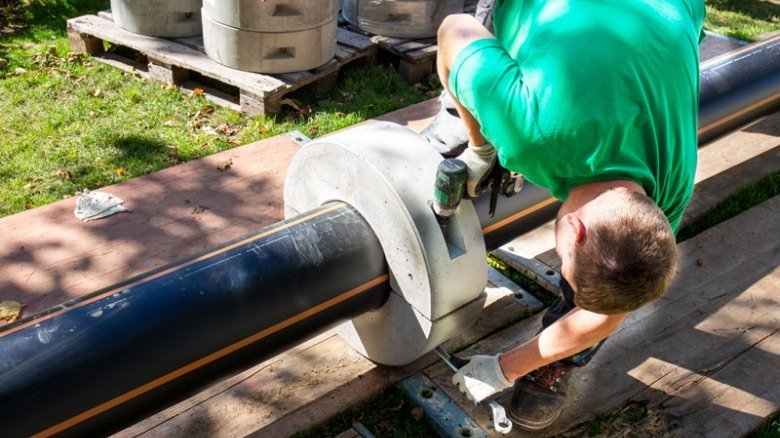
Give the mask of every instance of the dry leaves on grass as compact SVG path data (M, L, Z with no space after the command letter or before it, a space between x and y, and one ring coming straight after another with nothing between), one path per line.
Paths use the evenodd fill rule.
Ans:
M16 321L19 317L21 313L22 308L21 304L15 301L0 301L0 321L3 321L9 323Z

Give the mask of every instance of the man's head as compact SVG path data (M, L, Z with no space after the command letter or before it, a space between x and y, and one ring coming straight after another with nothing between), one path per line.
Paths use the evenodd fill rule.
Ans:
M622 188L614 188L602 192L581 205L576 211L567 211L563 207L556 224L556 245L563 262L563 273L572 284L575 291L575 304L584 309L603 314L613 314L629 312L661 296L669 286L674 277L678 258L675 237L664 214L652 200L643 193Z

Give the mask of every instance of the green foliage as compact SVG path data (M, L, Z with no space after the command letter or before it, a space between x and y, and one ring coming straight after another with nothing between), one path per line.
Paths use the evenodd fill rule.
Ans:
M731 37L748 41L755 41L758 35L780 30L780 4L771 0L707 0L707 13L705 29L727 35Z
M287 99L282 114L276 117L251 117L211 104L198 93L184 93L152 81L146 81L78 54L71 53L65 31L65 18L108 8L108 1L29 0L16 4L0 45L0 58L8 61L0 69L0 217L56 201L86 188L94 189L153 172L180 163L293 130L314 138L428 98L433 89L427 86L412 86L404 82L389 65L349 66L341 71L336 90L321 98L305 93Z
M780 194L780 171L776 171L766 176L757 182L744 187L739 190L717 205L703 217L680 231L677 238L679 243L698 234L713 226L718 224L771 198Z
M69 18L88 13L93 13L97 11L109 9L109 0L10 0L8 3L9 11L12 21L16 24L39 27L48 27L54 29L60 29L64 30L64 22Z
M765 422L757 428L745 436L748 438L780 438L780 410L773 415Z

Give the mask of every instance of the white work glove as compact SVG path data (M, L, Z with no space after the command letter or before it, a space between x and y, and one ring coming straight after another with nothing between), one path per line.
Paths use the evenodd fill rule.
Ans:
M512 382L509 382L505 377L500 367L498 360L499 356L477 355L471 357L468 363L458 370L452 377L452 383L471 400L478 403L491 396L512 386Z
M467 167L467 195L471 198L478 198L487 188L486 180L496 162L497 154L495 149L491 144L487 143L480 146L475 146L471 145L461 154L457 158L465 163Z

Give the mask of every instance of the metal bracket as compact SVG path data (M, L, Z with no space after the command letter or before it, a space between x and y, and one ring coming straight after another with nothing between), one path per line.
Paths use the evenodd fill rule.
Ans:
M541 262L535 259L530 259L523 257L504 248L493 250L491 254L517 271L534 281L542 287L552 293L557 295L561 295L561 278L560 273Z
M465 436L476 438L487 438L486 433L454 402L426 376L418 374L405 379L401 384L409 397L424 409L426 417L438 435L443 437L454 438L461 438Z

